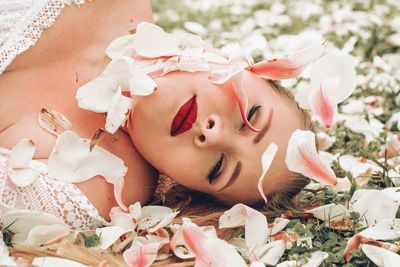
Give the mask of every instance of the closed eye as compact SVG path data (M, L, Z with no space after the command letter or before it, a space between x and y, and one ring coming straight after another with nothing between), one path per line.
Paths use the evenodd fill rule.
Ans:
M208 175L208 179L210 184L217 178L220 176L223 170L222 165L223 167L224 155L222 152L221 156L212 169Z
M257 105L258 106L254 105L253 105L249 111L247 116L247 120L251 123L253 121L251 121L253 117L256 118L257 118L257 117L259 113L259 109L260 111L261 106ZM240 128L240 130L243 130L245 128L245 124L243 122Z

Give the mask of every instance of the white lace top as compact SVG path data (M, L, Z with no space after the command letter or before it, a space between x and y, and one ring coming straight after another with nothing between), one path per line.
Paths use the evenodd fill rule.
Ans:
M44 29L50 27L66 5L76 4L77 5L83 4L86 0L0 0L0 76L15 57L25 51L36 43Z

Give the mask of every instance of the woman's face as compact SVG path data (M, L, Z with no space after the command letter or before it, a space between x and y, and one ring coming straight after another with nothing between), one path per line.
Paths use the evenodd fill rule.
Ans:
M237 102L229 82L222 85L216 85L209 81L207 72L190 73L186 72L174 72L155 79L159 89L150 96L137 97L135 106L131 114L128 127L130 135L141 155L161 172L166 174L181 184L189 188L207 193L229 202L253 203L261 199L257 186L258 180L262 172L261 157L267 146L272 142L278 144L278 152L272 163L264 181L264 190L267 194L280 189L284 184L288 171L284 162L288 139L293 131L303 127L300 118L292 104L281 96L265 81L245 71L243 79L249 103L247 112L250 123L262 131L258 133L244 127ZM191 129L175 135L171 135L171 124L182 105L195 98L197 105L197 117Z

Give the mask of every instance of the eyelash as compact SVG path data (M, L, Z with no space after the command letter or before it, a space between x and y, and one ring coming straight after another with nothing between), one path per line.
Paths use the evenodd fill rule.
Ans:
M254 105L253 105L249 111L248 115L247 116L247 120L250 122L253 116L255 115L257 116L259 111L261 107L262 106L256 105L258 106ZM243 122L240 128L240 130L243 130L245 128L245 124Z
M209 183L211 184L213 180L214 180L219 177L222 172L221 169L223 162L224 158L224 154L221 154L221 156L219 160L216 163L214 167L211 171L208 176Z

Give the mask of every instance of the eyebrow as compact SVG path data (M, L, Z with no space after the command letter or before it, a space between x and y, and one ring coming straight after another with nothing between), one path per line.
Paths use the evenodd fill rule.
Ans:
M234 182L239 175L241 171L241 167L242 165L241 161L238 161L236 164L234 171L232 173L231 177L229 178L229 182L222 188L218 190L218 192L221 191L229 186L234 183Z
M253 141L254 144L257 144L264 136L268 130L271 124L273 113L273 109L271 109L271 113L270 111L268 119L266 123L266 124L263 129L259 132L257 134L254 138Z

